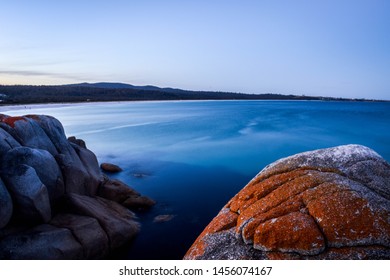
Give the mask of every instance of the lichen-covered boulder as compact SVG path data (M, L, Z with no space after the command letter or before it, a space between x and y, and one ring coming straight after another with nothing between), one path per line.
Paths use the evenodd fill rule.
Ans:
M185 259L390 259L390 165L371 149L357 145L347 145L332 148L307 152L279 160L263 169L254 179L226 204L220 212L204 230L186 254Z

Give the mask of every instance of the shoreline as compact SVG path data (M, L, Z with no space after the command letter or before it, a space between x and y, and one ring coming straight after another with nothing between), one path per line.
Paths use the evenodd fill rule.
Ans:
M75 106L94 105L112 104L113 105L119 104L134 103L176 103L199 102L231 102L235 101L242 102L303 102L350 102L375 103L386 103L390 102L390 100L364 100L366 101L358 100L295 100L291 99L291 100L270 99L262 100L230 99L223 100L215 99L207 99L203 100L136 100L114 101L99 101L77 102L70 102L46 103L6 104L0 104L0 114L4 112L11 111L16 111L30 109L53 108L58 108Z

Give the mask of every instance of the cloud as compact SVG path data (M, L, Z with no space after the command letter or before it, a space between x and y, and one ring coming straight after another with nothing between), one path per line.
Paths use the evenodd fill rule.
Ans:
M35 77L53 79L77 80L78 81L83 80L89 80L88 78L83 76L84 75L78 75L74 74L74 75L66 73L58 73L48 72L33 70L1 70L0 68L0 75L28 77Z
M14 70L0 70L0 74L10 75L27 76L50 76L54 74L52 73L38 71Z

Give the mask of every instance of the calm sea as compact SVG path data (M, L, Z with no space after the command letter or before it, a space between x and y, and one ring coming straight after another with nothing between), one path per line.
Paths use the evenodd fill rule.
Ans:
M181 259L195 239L226 202L266 165L280 158L304 151L351 143L365 145L372 148L389 161L390 157L390 103L282 101L197 101L193 102L139 102L80 104L61 106L20 107L16 110L0 108L3 113L14 115L37 113L53 115L62 122L68 136L74 135L85 140L88 147L97 155L100 162L111 162L119 165L125 170L114 177L122 180L159 203L150 211L138 213L142 227L141 232L128 249L116 257L127 259ZM164 214L173 215L173 219L164 223L153 223L154 216Z

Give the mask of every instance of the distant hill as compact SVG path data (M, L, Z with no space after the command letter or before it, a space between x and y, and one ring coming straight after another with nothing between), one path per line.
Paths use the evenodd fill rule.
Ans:
M142 86L135 86L130 84L120 83L101 82L97 83L91 83L83 82L85 83L73 84L65 85L63 86L78 87L90 87L94 88L115 89L133 89L142 90L155 91L176 92L181 92L183 93L188 91L186 91L181 89L167 88L162 88L155 86L150 85Z
M44 103L58 103L81 102L114 101L169 100L313 100L330 101L334 100L341 101L371 101L363 99L352 99L310 96L286 95L269 93L261 94L250 94L226 92L200 91L192 91L170 88L161 88L154 86L138 86L122 83L112 83L103 82L99 83L86 83L50 86L34 86L28 85L0 86L0 104L21 104Z

